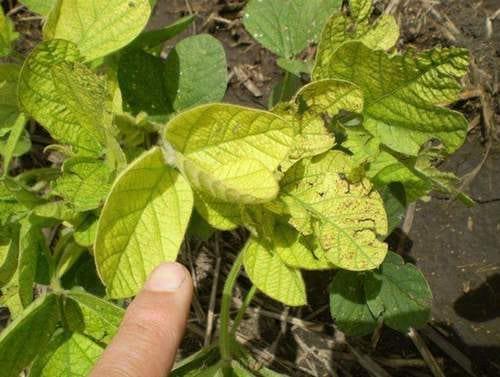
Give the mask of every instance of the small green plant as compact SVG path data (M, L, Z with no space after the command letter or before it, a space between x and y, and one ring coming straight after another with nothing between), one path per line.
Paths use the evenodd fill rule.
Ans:
M244 302L248 304L257 290L289 306L306 305L307 292L301 270L333 270L330 297L332 315L338 328L350 335L367 335L381 322L401 332L427 323L432 295L422 273L389 250L383 239L398 225L407 205L438 189L471 204L471 200L455 188L456 176L436 169L434 163L459 148L468 132L464 116L443 106L457 100L461 87L458 80L468 71L468 51L456 48L439 48L429 51L399 53L395 47L400 33L391 15L373 20L371 0L351 0L348 9L341 9L341 1L251 0L244 13L244 24L257 40L280 56L280 64L287 72L269 111L221 103L227 84L227 67L222 45L208 34L190 37L178 42L165 59L160 56L161 44L190 25L191 16L161 30L142 32L152 9L148 0L61 0L50 2L24 1L45 16L44 39L23 62L13 55L9 64L0 64L0 151L4 160L0 191L0 304L9 308L13 321L0 335L0 376L13 377L29 366L31 376L54 376L70 367L72 375L85 376L115 333L124 311L115 301L134 296L156 264L176 259L190 221L205 222L217 230L249 229L250 237L235 260L223 290L219 341L180 363L172 376L274 376L278 374L259 366L234 338L246 305L231 324L230 307L233 287L242 265L253 284ZM12 162L32 148L25 125L36 120L57 143L44 148L60 157L60 162L21 171ZM9 20L1 15L1 55L9 55L16 36ZM297 55L312 42L319 42L315 59L304 62ZM310 74L311 81L292 94L282 88L298 87L302 73ZM79 363L62 365L67 356ZM295 77L295 86L289 84L290 74Z

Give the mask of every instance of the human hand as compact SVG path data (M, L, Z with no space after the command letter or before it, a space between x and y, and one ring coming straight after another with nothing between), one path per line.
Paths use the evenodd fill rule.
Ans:
M193 286L190 275L185 267L177 263L164 263L154 270L145 284L142 291L138 294L127 310L122 323L117 333L92 371L89 377L164 377L168 375L174 363L177 350L182 339L186 324L192 297Z

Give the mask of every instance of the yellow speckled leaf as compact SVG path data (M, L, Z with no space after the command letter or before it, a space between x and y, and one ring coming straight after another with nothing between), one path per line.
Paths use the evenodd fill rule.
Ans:
M292 167L286 174L282 181L282 191L280 197L289 207L291 218L290 223L300 231L307 234L312 228L326 254L329 261L336 266L349 270L366 270L376 268L383 260L387 252L387 245L378 240L377 236L387 234L387 219L382 200L379 194L373 190L369 182L365 180L356 184L351 183L345 178L350 166L348 156L340 151L332 151L310 159L301 161Z

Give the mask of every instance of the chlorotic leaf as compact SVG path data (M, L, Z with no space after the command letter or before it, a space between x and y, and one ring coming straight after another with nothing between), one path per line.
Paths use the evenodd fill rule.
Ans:
M125 46L137 37L146 25L151 12L151 8L148 0L73 0L60 2L57 11L51 13L48 21L49 29L45 29L45 37L51 39L63 39L74 43L88 62L109 54Z
M326 79L313 82L303 87L297 94L295 100L299 106L305 108L303 111L311 112L316 115L324 114L332 117L336 115L342 110L350 112L359 113L363 110L363 94L359 87L349 82L336 80Z
M14 31L14 25L12 21L4 14L3 7L0 11L0 57L8 56L12 51L12 45L14 41L18 38L19 34Z
M39 14L43 16L47 16L50 12L54 6L56 4L57 0L21 0L20 2L28 7L31 11Z
M421 327L429 320L432 295L429 286L421 272L412 264L404 263L403 259L391 252L378 272L372 272L366 277L365 288L365 292L368 304L373 312L377 313L382 311L385 325L402 332L407 332L410 327Z
M351 336L362 336L372 333L377 325L377 321L370 310L366 300L364 288L365 277L364 273L340 270L335 275L330 287L330 308L331 314L340 330Z
M179 156L179 164L191 184L214 199L229 203L256 204L270 201L277 197L279 189L278 184L271 171L266 168L263 164L256 160L247 158L241 159L231 163L223 165L209 172L200 169L197 164Z
M213 227L220 230L233 230L241 224L240 207L237 205L212 198L200 192L195 192L195 198L194 205L197 211L204 220Z
M94 244L97 228L98 219L97 215L91 212L80 222L75 226L74 235L75 242L80 245L86 247L90 247Z
M103 348L90 339L80 334L74 333L62 332L53 337L44 352L44 353L37 357L30 371L30 376L35 377L49 377L60 376L87 377L94 365L103 353Z
M273 234L273 243L275 252L277 253L284 263L291 267L306 270L324 270L336 268L325 258L318 258L309 248L305 241L301 239L298 233L294 229L289 226L281 224L277 224Z
M50 294L39 298L32 304L0 334L0 369L0 377L7 377L18 376L24 368L28 367L34 358L44 349L55 330L59 316L58 300L55 295Z
M373 269L381 264L387 252L387 245L377 239L378 235L385 235L387 231L387 220L382 200L377 192L373 190L369 182L365 180L355 184L348 181L345 176L349 169L349 161L346 155L339 151L332 151L316 157L302 160L293 166L285 175L281 183L282 188L280 198L288 206L291 216L290 223L304 234L310 234L313 229L329 261L340 268L357 271Z
M66 201L77 211L88 211L99 207L108 193L111 186L110 181L111 171L104 161L87 158L73 158L65 161L63 165L63 174L54 181L52 194L62 197Z
M213 104L200 106L182 113L171 120L167 125L165 135L167 140L177 152L203 169L209 171L251 156L251 158L258 161L270 171L274 171L285 157L293 143L295 132L293 125L276 115L265 111L257 110L229 104Z
M329 15L341 7L343 1L337 0L251 0L245 8L244 21L245 27L258 42L281 57L291 58L306 48L309 43L317 41L320 33Z
M254 285L265 294L287 305L294 306L299 306L307 304L307 300L304 281L299 270L287 266L281 259L278 254L273 251L271 246L266 245L265 243L258 239L251 237L244 248L244 267L246 272Z
M369 17L372 11L372 4L373 0L349 0L349 7L351 15L352 16L354 20L359 21L366 19Z
M314 76L316 79L329 77L323 72L327 71L330 64L334 64L332 60L335 52L344 42L351 41L359 41L368 47L375 50L379 49L386 50L390 49L395 46L399 38L399 28L395 18L391 15L383 15L372 24L366 12L371 12L371 0L365 1L368 6L363 10L358 8L359 12L355 12L351 3L351 13L350 18L341 13L334 14L327 23L322 33L319 44L314 71ZM363 5L358 2L357 6L361 7Z
M223 46L217 39L207 34L202 34L187 38L181 41L172 49L167 57L165 65L165 79L166 93L174 111L180 111L198 105L222 100L225 94L227 86L227 64Z
M467 130L468 123L462 114L439 106L456 100L461 89L457 80L467 72L468 64L468 51L459 48L437 49L416 55L409 53L405 55L390 55L380 50L374 51L359 42L350 42L344 44L335 51L327 70L321 72L320 77L340 79L351 81L362 89L365 101L363 114L364 118L363 127L376 137L380 139L381 143L398 152L410 155L416 155L424 143L432 139L438 139L443 143L450 154L463 144Z
M81 291L75 289L67 293L64 305L64 317L69 328L73 331L84 335L100 343L108 344L116 333L125 313L123 309L105 300L88 293Z
M53 40L38 45L25 61L21 72L19 84L19 100L23 109L47 129L53 138L61 142L72 145L84 154L93 155L100 155L104 141L103 126L105 114L106 90L100 79L91 71L79 63L80 59L79 53L75 45L70 42L61 40Z
M175 261L188 224L193 205L193 194L187 182L177 171L167 165L159 148L155 147L131 163L116 180L104 205L98 225L95 247L96 264L101 278L107 287L108 294L114 298L130 297L137 293L152 270L163 261Z

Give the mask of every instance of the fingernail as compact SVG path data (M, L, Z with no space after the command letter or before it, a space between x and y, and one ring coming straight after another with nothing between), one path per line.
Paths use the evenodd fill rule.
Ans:
M173 292L180 288L185 280L187 276L185 268L181 264L177 263L164 263L156 268L151 274L149 278L144 287L147 290L155 292Z

